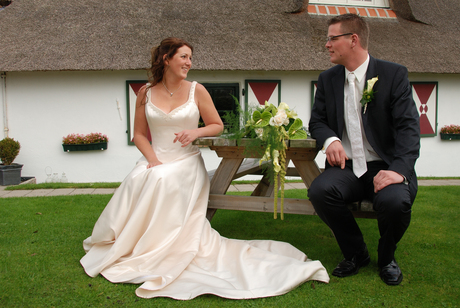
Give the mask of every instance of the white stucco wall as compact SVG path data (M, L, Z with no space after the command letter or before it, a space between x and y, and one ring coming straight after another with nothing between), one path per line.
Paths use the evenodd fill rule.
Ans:
M0 81L0 123L2 124L0 134L0 138L2 138L3 140L4 134L3 130L5 125L6 125L4 117L4 108L6 108L6 106L3 102L5 101L6 97L6 87L5 89L6 83L6 75L3 75L1 72Z
M460 141L446 141L440 139L439 132L443 126L453 124L460 125L460 74L448 74L450 75L434 74L427 75L419 74L410 74L408 78L412 81L438 81L438 97L437 136L433 137L422 137L421 142L421 154L416 164L416 171L419 176L460 176L460 167L457 163L460 150Z
M14 162L24 164L22 176L35 176L38 182L44 182L47 176L45 170L48 166L61 176L64 171L70 182L107 182L122 181L132 168L141 154L136 148L127 144L126 80L145 80L146 76L144 71L101 71L95 72L17 72L7 73L6 82L6 103L0 95L0 120L4 127L3 104L7 103L7 111L9 135L21 143L21 152ZM306 126L310 116L311 94L311 81L316 80L319 72L210 72L190 71L188 79L202 82L238 82L242 90L245 79L272 79L281 80L281 100L294 107ZM422 151L416 167L419 176L460 176L460 166L450 163L460 148L460 141L443 141L437 136L422 138ZM460 124L459 116L460 75L436 75L410 74L411 81L437 81L439 85L438 106L438 130L445 124ZM64 152L61 143L62 137L71 133L85 133L100 132L109 136L108 151ZM207 169L215 169L220 161L214 153L207 149L202 149ZM316 160L322 168L324 164L324 157L321 153ZM117 106L119 101L121 120ZM244 102L244 98L240 97L240 101Z

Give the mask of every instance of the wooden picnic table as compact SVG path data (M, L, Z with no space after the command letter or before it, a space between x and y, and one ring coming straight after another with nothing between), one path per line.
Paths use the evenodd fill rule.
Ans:
M194 141L194 145L207 146L217 154L222 159L217 169L208 172L211 182L207 218L211 220L217 209L225 209L264 212L274 212L274 200L273 196L274 186L269 180L269 176L259 164L259 160L262 156L255 153L245 153L245 140L241 140L237 146L237 141L221 137L203 137ZM315 139L308 138L299 140L288 140L286 155L286 166L291 160L294 166L287 168L287 176L300 176L307 188L311 185L312 181L322 172L314 160L318 152ZM226 194L231 182L248 174L257 175L262 175L256 187L250 196L235 196ZM284 214L294 214L317 215L309 199L284 198ZM373 214L367 210L362 211L361 203L351 205L355 216L373 218Z

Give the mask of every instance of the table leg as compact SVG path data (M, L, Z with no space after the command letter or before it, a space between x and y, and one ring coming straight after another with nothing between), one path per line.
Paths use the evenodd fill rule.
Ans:
M222 158L219 166L213 176L211 182L210 190L210 194L216 194L225 195L231 183L234 176L237 172L244 158ZM207 218L210 222L217 209L207 209Z
M273 194L274 188L274 184L270 182L269 175L265 171L262 178L260 181L253 192L252 192L251 196L272 196Z
M308 189L313 181L321 172L318 166L314 160L313 161L307 160L298 160L292 159L293 162L297 170L303 181L307 187Z

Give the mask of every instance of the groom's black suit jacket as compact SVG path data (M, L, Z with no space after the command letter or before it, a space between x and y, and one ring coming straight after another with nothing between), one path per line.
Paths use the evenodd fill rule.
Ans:
M374 99L369 102L365 114L363 108L361 114L364 128L368 141L375 151L389 166L388 170L394 171L404 176L409 181L415 173L415 162L419 156L420 138L419 115L414 102L406 68L398 64L377 59L371 57L366 75L366 81L378 75L378 80L373 87L375 92ZM317 139L317 144L320 149L327 138L335 136L342 140L344 124L344 97L345 69L343 65L338 65L320 74L317 85L315 100L309 125L309 130L313 138Z

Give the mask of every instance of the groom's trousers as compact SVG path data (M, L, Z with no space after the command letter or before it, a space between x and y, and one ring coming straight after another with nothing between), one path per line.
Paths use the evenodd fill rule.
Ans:
M326 161L326 170L314 180L308 191L308 196L318 215L331 229L345 258L350 259L356 254L362 252L366 247L361 231L347 204L365 199L372 200L374 209L377 213L378 226L380 234L380 239L378 245L378 264L380 268L388 264L393 260L396 247L409 225L411 217L411 209L418 187L415 173L408 185L403 183L390 185L374 194L373 178L379 171L388 169L388 165L382 161L367 162L368 171L360 178L355 177L352 168L352 161L347 161L345 169L330 166Z

